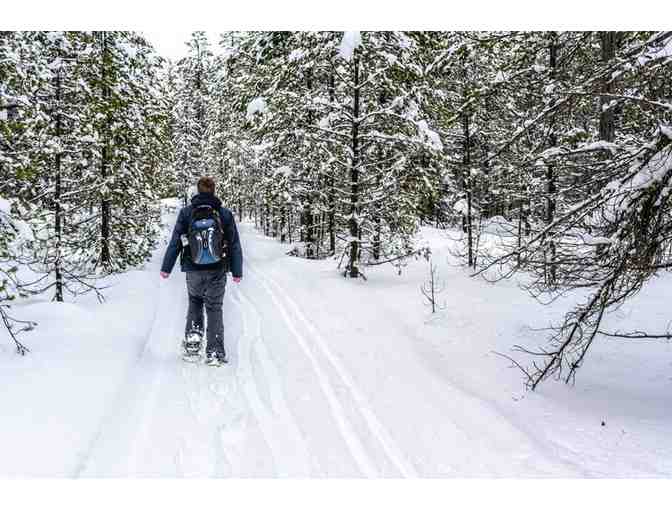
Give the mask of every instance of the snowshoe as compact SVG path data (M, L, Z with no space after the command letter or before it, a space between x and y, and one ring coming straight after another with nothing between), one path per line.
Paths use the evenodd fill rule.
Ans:
M206 361L205 361L208 366L220 366L224 364L228 363L225 353L221 352L214 351L206 353Z
M198 363L201 359L200 353L193 354L183 353L182 356L182 360L189 363Z
M192 362L196 362L200 360L200 355L202 340L202 336L196 333L192 333L187 335L183 341L183 352L182 357L184 361Z

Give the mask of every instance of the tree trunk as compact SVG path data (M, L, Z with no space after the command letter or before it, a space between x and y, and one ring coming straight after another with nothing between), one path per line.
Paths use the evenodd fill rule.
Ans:
M372 256L377 262L380 258L381 252L381 238L382 220L379 208L375 206L374 211L374 234L372 250ZM376 180L376 185L379 190L382 184L381 179L384 154L383 148L381 144L378 144L377 151L377 157L379 164ZM386 98L384 90L379 93L378 101L379 109L383 107Z
M293 235L292 217L290 212L289 209L286 213L286 220L288 227L288 240L290 244L293 242Z
M351 139L352 156L350 174L350 217L349 221L350 239L350 257L348 270L350 277L355 278L359 277L359 270L358 263L360 246L359 245L359 238L360 234L359 229L358 207L359 197L359 131L360 100L359 77L359 59L356 54L353 59L353 115Z
M56 248L56 254L54 266L55 276L55 287L56 289L55 300L59 302L63 302L63 277L61 269L61 251L62 235L61 212L61 151L60 146L58 151L55 156L55 193L54 197L55 207L55 226ZM56 102L57 106L56 121L56 137L59 138L59 146L61 145L62 115L61 111L62 107L61 100L61 68L56 73Z
M380 259L381 251L381 231L382 225L381 216L379 211L376 206L374 216L374 234L372 246L372 254L373 258L377 261ZM383 154L382 149L379 144L378 149L378 160L382 163ZM381 169L379 169L378 175L376 178L376 183L377 187L381 186L380 173L381 175Z
M602 95L600 98L600 121L599 125L600 139L609 142L613 142L615 135L615 123L614 108L607 107L611 100L608 96ZM615 57L617 45L620 38L619 32L600 32L601 57L603 63L606 63ZM613 94L613 81L610 75L604 78L602 85L602 92L605 94Z
M305 235L306 257L310 259L315 258L315 240L314 223L315 219L313 213L313 194L311 174L313 173L309 167L307 174L306 191L306 200L304 209L305 217L305 223L306 231ZM312 72L309 68L306 73L307 86L308 92L312 91ZM312 127L313 121L313 112L310 107L308 110L308 125Z
M462 115L463 135L464 139L463 150L463 183L465 191L467 203L467 211L466 215L463 219L466 225L468 256L468 264L471 268L474 259L473 248L473 230L472 207L472 191L471 186L470 163L471 163L470 152L471 145L469 119L469 114L466 108Z
M101 261L105 269L109 271L111 264L111 259L109 242L110 236L111 205L107 193L109 192L107 184L107 179L109 174L110 156L110 150L111 114L110 107L111 93L107 75L107 69L109 64L107 38L107 34L103 30L102 35L102 81L104 105L106 112L105 130L104 132L101 159L101 175L103 183L105 187L105 194L101 203Z
M335 255L336 249L335 220L336 197L335 182L335 166L333 166L330 173L329 186L329 209L328 218L330 246L330 254L331 256ZM330 100L330 104L333 104L335 97L335 76L333 71L330 76L329 92Z
M285 222L286 218L286 214L285 207L283 207L280 214L280 242L285 244L286 240L286 226Z
M546 168L546 223L551 224L554 220L556 205L556 192L557 194L555 167L549 163ZM546 261L547 267L547 283L553 285L556 281L557 273L555 264L556 254L556 247L553 238L554 232L549 232L548 252ZM555 79L557 68L557 33L551 32L549 48L549 65L551 78ZM549 146L553 147L557 146L557 136L555 132L555 116L552 116L549 128Z

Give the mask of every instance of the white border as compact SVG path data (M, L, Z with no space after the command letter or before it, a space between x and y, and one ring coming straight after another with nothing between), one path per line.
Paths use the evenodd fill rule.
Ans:
M71 30L112 29L144 30L148 29L215 30L350 30L354 29L377 30L383 29L430 30L532 30L553 29L570 30L663 30L672 28L672 1L644 0L627 4L613 0L476 0L251 0L123 0L103 1L81 0L7 0L0 8L0 29L18 30L39 29L67 29Z
M127 480L102 480L56 481L25 480L13 482L0 481L3 507L15 510L26 508L59 508L97 510L115 509L224 509L241 510L249 508L300 510L393 509L413 510L448 509L526 510L607 509L611 510L639 508L646 509L663 508L668 505L672 480L642 480L638 481L616 480L419 480L413 481L391 480L303 480Z

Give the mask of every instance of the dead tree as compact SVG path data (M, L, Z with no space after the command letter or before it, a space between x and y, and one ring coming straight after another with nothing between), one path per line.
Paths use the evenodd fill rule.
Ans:
M420 286L420 290L423 296L427 301L426 305L432 307L432 313L435 313L437 309L441 309L445 308L445 304L437 304L438 295L442 293L445 289L445 283L438 278L437 269L434 265L430 254L429 259L429 279L424 284Z

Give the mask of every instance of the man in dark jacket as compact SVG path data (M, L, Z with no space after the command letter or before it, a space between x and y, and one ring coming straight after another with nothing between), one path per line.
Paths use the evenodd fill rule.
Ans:
M214 179L207 177L201 177L197 184L198 193L191 199L191 204L181 209L161 266L161 277L167 279L175 264L178 256L181 252L181 270L186 273L186 279L189 298L189 304L185 329L185 347L187 351L198 351L204 328L203 307L207 314L207 339L206 350L207 362L215 365L226 361L223 339L224 331L222 306L226 283L227 262L235 283L241 283L243 259L239 237L234 218L230 210L223 207L220 199L214 195L215 187ZM188 247L184 248L181 240L182 236L188 234L190 221L193 208L206 204L219 212L225 241L228 246L226 257L217 263L205 265L198 265L193 262Z

